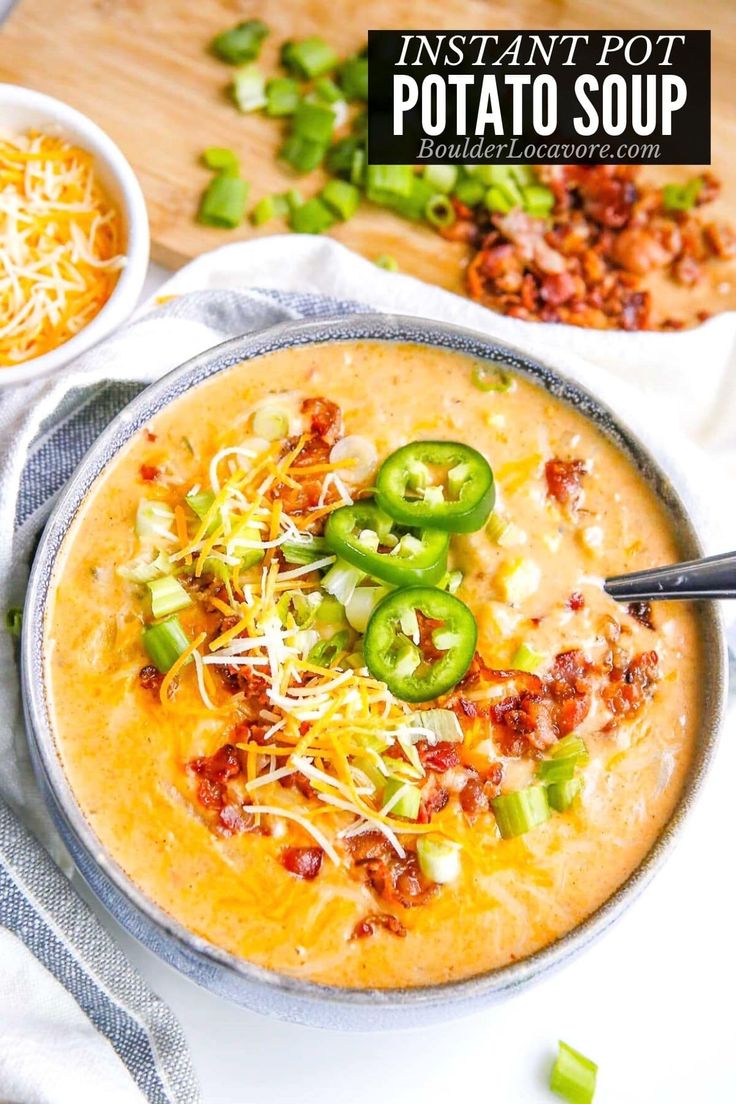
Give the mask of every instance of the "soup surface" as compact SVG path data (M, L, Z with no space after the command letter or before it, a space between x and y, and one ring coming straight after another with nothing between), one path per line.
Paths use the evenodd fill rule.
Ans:
M350 986L415 986L461 978L524 957L566 933L609 897L641 861L672 812L690 764L699 710L700 643L697 615L683 604L620 607L602 592L603 576L675 560L679 546L669 517L628 459L588 421L531 382L430 347L365 342L290 349L232 368L174 402L128 444L88 495L59 556L47 622L47 672L59 752L75 795L102 846L149 897L199 937L262 966L313 981ZM398 447L437 439L457 443L450 461L413 447L400 465L401 502L433 521L412 527L376 510L372 499L381 463ZM446 531L458 506L484 494L467 532ZM354 529L340 544L338 514L352 501L362 504ZM495 474L496 500L490 519L486 468L474 449L485 455ZM356 550L377 566L379 584L353 564ZM431 560L421 595L404 589Z

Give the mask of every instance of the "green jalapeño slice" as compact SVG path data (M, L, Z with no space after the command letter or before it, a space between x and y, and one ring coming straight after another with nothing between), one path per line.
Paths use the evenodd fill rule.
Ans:
M477 627L473 614L465 604L449 593L430 587L409 587L391 593L377 605L368 623L364 640L365 661L371 674L385 683L397 698L412 703L432 700L454 687L466 673L474 656L477 640Z
M441 579L447 568L449 537L447 533L435 530L400 526L370 499L337 509L329 516L324 535L327 546L341 558L376 579L398 586L423 584L432 585Z
M486 459L476 450L462 443L443 441L422 441L409 444L392 453L382 464L377 477L377 503L384 511L405 525L424 526L454 532L468 533L482 528L491 513L495 499L493 472Z

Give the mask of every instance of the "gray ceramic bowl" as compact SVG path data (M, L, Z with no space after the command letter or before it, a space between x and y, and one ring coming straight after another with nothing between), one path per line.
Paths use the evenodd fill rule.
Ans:
M86 881L119 922L158 956L202 986L259 1012L319 1027L366 1030L425 1024L458 1015L509 995L569 960L603 932L630 904L670 853L700 786L712 754L721 721L725 689L725 652L719 615L713 603L701 603L702 640L706 655L703 715L694 763L679 804L657 842L632 876L597 911L565 937L522 961L460 981L418 988L391 990L352 990L315 984L279 975L232 956L192 934L142 893L104 851L74 798L57 753L46 696L44 668L44 627L51 576L59 548L88 490L123 445L162 408L199 383L237 364L283 348L354 339L415 342L461 352L480 359L497 360L531 378L593 421L634 461L676 518L686 559L702 555L701 545L679 497L647 449L592 395L540 364L481 335L445 324L397 316L355 315L335 319L285 323L263 332L236 338L198 356L144 391L111 423L82 462L50 518L35 559L23 621L22 674L27 727L37 777L61 835Z

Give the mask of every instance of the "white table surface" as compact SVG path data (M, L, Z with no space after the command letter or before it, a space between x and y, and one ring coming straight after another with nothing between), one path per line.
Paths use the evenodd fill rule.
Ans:
M600 1063L597 1104L725 1104L736 1101L736 1053L734 999L736 991L736 836L732 787L736 772L736 720L725 734L710 777L678 849L641 898L602 939L568 967L507 1002L441 1026L382 1035L324 1032L265 1019L229 1004L192 985L135 942L98 909L149 983L171 1006L183 1025L202 1086L204 1104L400 1104L446 1104L447 1100L497 1104L548 1104L555 1099L545 1086L559 1037ZM152 264L144 295L153 294L166 278L166 270Z

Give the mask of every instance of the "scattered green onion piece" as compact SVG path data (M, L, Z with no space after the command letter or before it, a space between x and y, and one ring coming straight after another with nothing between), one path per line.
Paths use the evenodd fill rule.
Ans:
M6 611L5 620L5 626L8 633L15 638L20 638L22 627L22 610L17 607L11 607Z
M228 564L218 558L211 556L204 559L201 572L205 575L212 576L225 582L230 580L232 573Z
M515 204L513 194L510 194L506 189L496 185L492 185L486 192L484 198L484 202L487 209L492 212L504 214L508 213L516 206L521 206L521 202Z
M361 186L365 185L367 158L365 150L361 147L356 149L353 154L350 175L350 182L357 186Z
M413 221L421 222L425 221L427 204L435 194L432 188L423 177L414 176L409 196L391 195L384 193L377 193L368 197L373 201L388 207L404 217Z
M560 1040L558 1046L558 1055L551 1072L550 1081L550 1089L570 1104L591 1104L594 1098L598 1068L596 1063L587 1058Z
M345 606L345 615L352 628L357 632L364 634L371 615L375 607L388 593L388 589L380 586L368 587L356 587L351 597Z
M698 177L683 185L677 184L666 184L661 191L664 210L687 211L693 208L703 185L703 179Z
M456 166L450 165L428 165L424 170L424 179L434 188L436 193L440 193L448 195L454 191L458 178L458 170Z
M451 594L456 594L463 581L463 574L460 570L448 571L437 584L438 588L446 591Z
M179 611L191 605L191 598L181 584L174 576L168 575L150 581L147 585L150 593L152 611L154 618L158 619L166 617Z
M202 153L202 160L205 166L210 169L228 175L239 176L240 172L240 165L238 157L232 149L221 147L209 147Z
M288 412L278 407L265 405L258 408L252 416L252 428L255 435L269 441L276 441L288 436L290 424Z
M317 36L313 36L298 42L289 41L284 44L281 51L281 61L287 69L303 79L315 79L335 69L339 62L339 58L335 51L323 40Z
M301 565L311 563L330 554L323 539L318 537L310 537L309 541L286 541L280 547L280 551L283 558L287 563Z
M567 758L573 756L581 763L587 762L588 757L588 753L586 745L582 738L574 733L570 733L555 744L549 754L554 758Z
M442 836L433 834L418 836L416 847L416 852L421 872L429 881L439 884L447 884L456 880L460 874L461 866L460 860L461 846L457 843Z
M171 527L174 521L174 512L165 503L154 500L141 499L136 510L135 531L140 540L150 542L157 545L175 540Z
M549 808L546 790L543 785L536 784L526 788L494 798L492 802L493 810L501 836L505 839L513 838L523 834L546 821L549 816Z
M398 648L395 654L394 667L394 672L399 679L409 678L422 663L422 655L418 647L414 645L411 641L407 640L402 646Z
M574 778L566 780L550 783L547 788L547 795L550 806L556 811L561 813L566 811L570 807L580 791L581 783L579 778Z
M539 653L530 645L526 643L522 643L516 651L511 660L511 669L533 673L544 661L545 657L543 653Z
M185 498L186 503L200 520L204 520L210 510L215 498L213 492L209 491L205 491L194 494L188 494ZM206 527L205 536L211 536L222 523L221 515L218 509Z
M354 594L355 589L365 576L363 571L338 558L322 579L322 587L326 592L334 597L345 607Z
M399 796L391 807L387 815L398 817L413 821L417 819L421 802L421 790L402 779L397 777L389 777L385 782L382 798L383 807L400 792Z
M463 732L456 714L452 710L438 708L434 709L414 711L410 716L411 723L415 724L432 732L438 741L458 743L464 740Z
M249 184L239 177L219 173L211 182L202 197L198 214L199 221L205 225L230 229L238 227L243 221L249 189Z
M294 188L288 190L284 197L286 201L288 211L293 213L295 209L303 205L304 201L302 196L298 189Z
M285 141L280 152L280 157L290 165L298 172L305 173L313 170L321 163L325 155L327 148L326 144L308 139L296 134L292 134Z
M410 197L415 176L412 166L404 165L376 165L368 164L366 170L366 188L369 198L376 196L390 196Z
M247 113L259 110L266 106L267 100L265 88L266 83L264 75L257 67L250 65L239 70L235 75L231 88L232 95L236 105L241 112Z
M265 107L265 113L271 117L283 117L294 114L300 102L300 87L296 81L287 77L278 77L268 80L265 87L266 102Z
M284 197L280 195L272 195L261 198L251 212L250 217L252 224L257 227L262 225L277 217L283 217L289 212L288 204Z
M513 377L508 371L496 365L481 363L474 364L472 375L472 383L479 390L486 392L504 392L509 391L513 383Z
M318 234L334 225L335 220L329 208L321 199L314 197L292 211L290 218L290 228L296 232Z
M345 611L342 603L335 597L329 595L323 598L317 609L316 616L316 620L319 624L333 626L341 625L345 623Z
M506 166L507 172L507 179L509 179L522 188L534 185L536 181L536 174L532 166L526 165L512 165Z
M362 141L351 134L338 140L330 146L325 157L325 167L330 174L346 179L350 177L355 152L362 149Z
M368 58L359 56L347 59L340 67L338 77L344 96L348 101L359 100L368 101L368 85L369 81Z
M456 219L455 211L452 202L446 194L438 193L430 199L425 208L425 217L430 224L438 228L447 228L453 225Z
M335 82L330 78L324 77L314 83L314 92L317 98L329 104L336 103L343 98L343 94L341 90Z
M360 203L360 192L358 188L347 181L335 179L328 182L321 192L321 198L324 202L341 220L346 221L354 215Z
M395 257L389 254L381 254L376 257L374 262L378 267L391 272L399 272L399 264Z
M142 643L151 661L161 673L165 674L188 647L190 641L177 616L173 615L162 622L148 626L142 633Z
M347 650L349 639L349 634L347 630L341 630L328 639L321 641L312 648L308 654L307 661L317 666L328 667L333 666L338 657Z
M269 35L269 28L261 19L253 19L239 24L232 28L217 35L212 42L212 50L220 59L231 64L240 64L254 60L259 55L263 41Z
M549 215L555 204L555 197L551 189L541 185L534 184L523 188L522 192L525 210L531 215L537 217L543 217Z
M537 776L541 782L548 784L566 783L573 780L578 759L574 756L543 759L538 763Z
M160 576L170 574L172 569L170 558L166 552L160 551L153 561L143 558L139 558L127 564L119 566L116 573L120 576L132 582L141 584L147 583Z
M485 532L492 542L498 544L500 540L509 527L509 522L497 513L493 513L487 523Z
M248 526L237 535L229 539L229 549L232 554L240 557L240 569L246 570L262 562L266 551L261 547L252 547L258 542L262 541L262 535L257 528Z
M472 178L463 179L458 182L453 193L457 199L468 207L473 208L480 204L483 201L486 190L481 182Z
M301 138L327 146L331 138L336 115L331 107L323 104L302 100L295 111L293 121L293 133Z
M380 792L384 789L385 777L378 768L373 760L366 756L360 756L352 759L351 765L361 772L369 782L375 792Z

